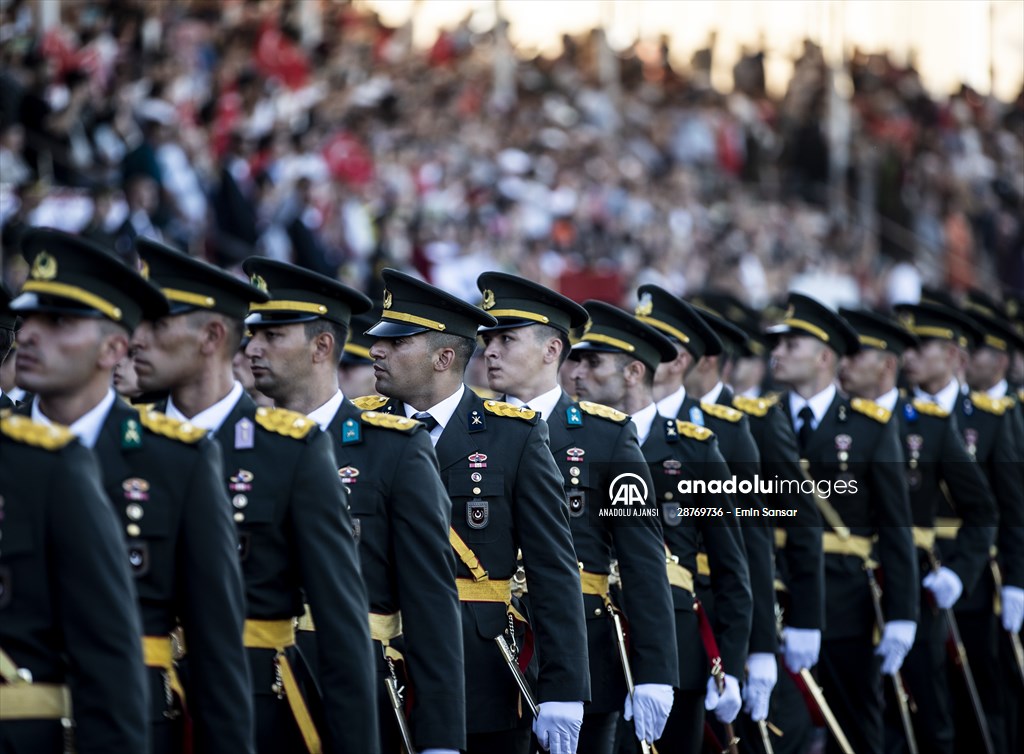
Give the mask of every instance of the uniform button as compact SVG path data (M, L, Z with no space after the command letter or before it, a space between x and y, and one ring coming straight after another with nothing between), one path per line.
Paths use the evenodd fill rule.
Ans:
M233 514L234 521L240 523L244 521L245 519L244 513L240 512L237 512Z
M128 518L133 521L138 521L143 517L144 511L141 505L134 503L127 505L125 511Z
M670 490L664 494L664 499L668 500L672 500L673 498L673 494Z
M580 476L581 472L580 468L576 466L574 466L569 469L571 476L576 477Z
M478 495L482 494L481 493L481 488L479 487L474 487L473 490L473 494Z
M236 508L241 509L245 508L247 506L248 502L247 496L243 494L236 494L232 499L232 503Z
M602 613L602 609L600 608L596 608L594 611L594 615L596 616L600 616Z
M135 523L127 525L126 530L127 534L132 537L137 537L140 535L141 531L140 527Z
M579 485L580 481L578 477L573 477L570 482L574 485Z

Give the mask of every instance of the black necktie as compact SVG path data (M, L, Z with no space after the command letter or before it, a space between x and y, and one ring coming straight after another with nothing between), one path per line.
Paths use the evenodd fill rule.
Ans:
M428 432L432 431L440 423L428 412L418 412L412 417L414 418L422 423L426 426Z
M799 412L798 417L803 421L798 431L798 441L801 454L805 452L813 431L812 423L814 416L813 412L809 405L805 405Z

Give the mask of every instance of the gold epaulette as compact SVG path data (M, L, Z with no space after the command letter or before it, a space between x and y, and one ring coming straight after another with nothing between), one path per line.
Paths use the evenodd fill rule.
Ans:
M891 417L891 412L883 407L871 401L860 398L853 398L851 402L851 407L857 412L867 416L882 424L886 424Z
M732 401L735 408L749 415L760 417L764 417L770 409L778 400L777 396L771 399L761 398L753 398L736 395Z
M970 393L970 398L974 405L985 412L1000 416L1006 413L1007 407L1002 399L995 399L982 392L975 391Z
M687 421L677 420L677 429L680 434L689 438L696 439L700 441L705 441L714 436L714 433L709 429Z
M1015 397L1011 395L1006 395L1001 400L1006 410L1011 410L1015 407L1017 402Z
M949 413L933 402L920 399L914 399L912 403L913 407L920 413L941 418L949 417Z
M50 450L58 450L66 446L75 439L75 435L67 428L59 425L45 424L35 421L25 416L10 414L0 419L0 432L5 435L23 444Z
M304 438L312 431L318 427L317 423L300 413L282 408L273 408L261 407L257 409L256 418L256 423L269 431L296 439Z
M387 403L389 398L377 395L368 395L352 399L352 402L355 406L364 411L373 411L378 409L382 406Z
M530 421L536 417L536 411L514 406L505 402L493 400L487 400L483 402L485 410L495 415L520 419Z
M743 413L734 408L719 404L713 404L701 402L700 407L702 411L719 419L734 423L740 422L743 417Z
M419 422L404 416L400 416L372 411L366 411L361 414L361 420L365 423L373 426L401 431L411 431L416 427Z
M1017 395L1019 400L1023 405L1024 403L1024 388L1022 388L1018 390Z
M628 414L605 405L587 401L580 401L578 405L581 411L591 415L610 420L617 423L622 424L626 423L630 418Z
M139 416L140 423L152 433L179 441L188 444L193 444L199 441L206 435L206 431L188 422L184 422L155 411L140 411Z

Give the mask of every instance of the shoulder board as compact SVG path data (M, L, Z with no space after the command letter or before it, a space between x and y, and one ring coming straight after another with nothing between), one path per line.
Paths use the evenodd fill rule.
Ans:
M943 418L949 417L949 413L933 402L915 398L912 402L913 407L921 414Z
M58 425L49 425L34 421L26 416L11 414L0 419L0 433L14 440L23 444L48 450L58 450L66 446L74 440L75 436L68 428Z
M975 406L984 411L996 415L1003 415L1006 411L1007 407L1002 399L994 399L984 393L975 391L970 393L970 399Z
M714 433L709 429L687 421L677 420L677 428L679 433L684 436L701 441L706 441L714 436Z
M498 398L500 394L484 386L472 385L467 385L468 388L479 397L485 400Z
M880 423L884 424L888 422L891 417L891 412L875 403L865 399L857 398L853 398L851 402L851 406L853 410L869 417Z
M188 444L195 444L206 435L206 431L188 422L184 422L170 417L165 414L154 411L139 411L139 421L144 427L154 434L166 437Z
M760 417L765 416L769 410L777 401L777 396L771 399L761 398L752 398L744 396L734 396L732 401L735 408L749 415Z
M373 411L378 409L388 402L389 398L376 395L369 395L352 399L352 402L355 406L364 411Z
M587 401L580 401L578 404L580 410L588 414L602 418L621 424L628 422L630 418L628 414L605 405Z
M484 406L485 410L495 415L520 419L528 421L534 420L537 414L533 410L517 407L505 402L493 400L484 400Z
M365 411L360 416L361 420L365 423L373 426L401 431L411 431L420 423L415 420L406 417L372 411Z
M304 438L313 430L319 426L303 414L286 409L261 407L257 409L256 422L265 429L278 434L296 439Z
M744 413L734 408L720 404L712 404L701 402L700 407L706 413L723 420L734 423L741 421Z

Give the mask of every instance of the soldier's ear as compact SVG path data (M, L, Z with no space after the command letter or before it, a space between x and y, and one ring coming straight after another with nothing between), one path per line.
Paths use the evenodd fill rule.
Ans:
M224 321L218 316L209 316L202 323L200 329L200 351L205 355L214 353L222 347L227 341L229 333L229 329Z
M338 361L335 349L335 339L332 333L324 331L320 333L313 338L312 343L313 347L312 354L313 363L320 363L328 360L334 364Z
M626 382L629 387L634 387L642 383L647 372L647 368L643 363L638 360L631 360L626 363L623 368L623 374Z
M544 360L546 364L559 363L561 359L561 355L565 344L561 337L553 336L547 339L544 348Z
M118 326L103 330L97 354L97 368L112 372L114 368L129 353L129 336L128 331Z

